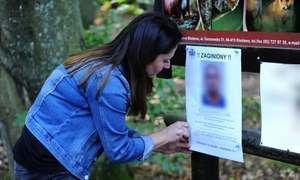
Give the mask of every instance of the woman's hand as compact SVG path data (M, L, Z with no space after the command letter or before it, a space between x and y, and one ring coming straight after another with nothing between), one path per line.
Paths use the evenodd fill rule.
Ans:
M189 150L190 146L188 140L187 142L183 142L171 143L165 145L161 147L156 149L155 151L158 152L165 154L171 154L179 152L189 153L191 151Z
M189 136L188 122L179 121L175 123L174 123L162 130L163 134L167 138L169 143L176 142L184 141L188 140Z
M184 151L188 149L189 147L189 134L188 123L186 122L179 121L175 123L158 132L154 133L150 135L154 142L154 150L165 153L171 153Z

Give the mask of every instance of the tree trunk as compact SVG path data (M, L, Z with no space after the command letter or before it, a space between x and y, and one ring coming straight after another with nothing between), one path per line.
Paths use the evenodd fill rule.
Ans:
M81 50L83 46L82 32L83 30L82 26L78 0L5 0L0 0L0 21L1 25L0 30L0 53L1 63L8 71L16 81L26 87L29 93L30 98L33 100L43 82L53 68L59 64L72 52Z
M34 100L35 97L45 79L53 69L65 59L70 53L81 50L84 45L82 34L83 30L82 26L78 0L0 0L0 90L0 123L2 128L0 128L0 134L6 143L7 151L8 149L10 171L13 166L13 162L11 148L20 133L20 127L16 122L16 115L26 110L26 102Z

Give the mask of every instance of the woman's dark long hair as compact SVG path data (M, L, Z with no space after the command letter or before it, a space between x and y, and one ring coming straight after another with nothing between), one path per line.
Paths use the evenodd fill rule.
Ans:
M147 13L137 17L126 27L118 34L112 42L102 45L99 47L93 48L77 54L72 55L65 60L64 66L69 69L70 75L85 65L91 64L88 71L82 79L79 85L84 85L90 76L98 69L108 64L112 65L109 71L99 85L98 92L103 88L113 68L121 64L124 66L131 90L131 94L129 114L132 115L140 115L144 117L147 111L147 96L152 90L153 85L152 80L148 75L146 71L146 66L154 61L159 54L164 54L170 52L180 41L182 36L177 26L174 22L160 14L152 13Z

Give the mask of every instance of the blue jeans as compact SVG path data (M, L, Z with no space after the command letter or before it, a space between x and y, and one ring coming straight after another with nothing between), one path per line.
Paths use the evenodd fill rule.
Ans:
M15 163L15 168L14 170L15 180L79 180L74 176L70 173L71 172L66 171L54 173L42 173L29 170L24 167L16 162Z

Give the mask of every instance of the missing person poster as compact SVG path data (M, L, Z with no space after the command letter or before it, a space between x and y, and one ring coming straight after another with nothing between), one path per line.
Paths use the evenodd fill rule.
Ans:
M243 162L243 157L241 140L242 134L242 117L241 72L241 49L208 47L196 46L187 46L186 51L186 99L187 119L190 126L190 136L191 150L196 151L215 156L237 161Z
M300 65L291 64L263 63L261 65L261 94L262 124L261 141L262 145L279 149L300 153L300 80Z

